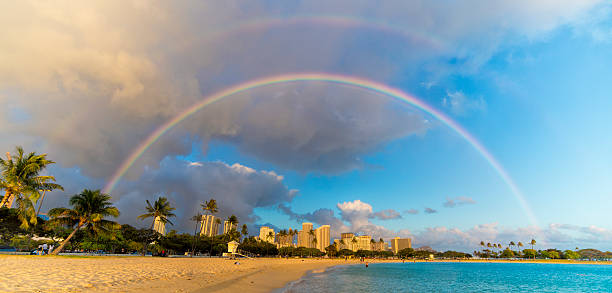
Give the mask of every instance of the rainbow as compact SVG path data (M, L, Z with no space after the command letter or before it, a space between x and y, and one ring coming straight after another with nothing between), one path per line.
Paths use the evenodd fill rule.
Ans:
M368 29L386 32L397 36L407 40L417 41L428 46L433 49L440 50L444 49L446 46L445 42L431 34L425 34L415 30L376 20L366 20L344 16L332 15L300 15L300 16L268 18L262 19L256 19L240 23L215 33L208 40L212 42L222 42L222 40L230 37L242 35L276 27L280 27L306 25L311 25L328 26L347 29L353 29L357 28Z
M224 98L254 89L272 85L293 82L317 81L350 86L385 95L407 103L427 113L446 125L469 143L490 165L499 175L509 188L532 224L537 225L536 219L527 202L519 189L512 179L502 166L494 157L479 141L452 119L422 101L399 90L376 81L355 77L324 73L295 73L268 77L249 81L224 89L209 96L180 113L159 127L144 140L117 169L104 189L104 193L111 193L121 179L139 157L163 135L180 122L202 109Z

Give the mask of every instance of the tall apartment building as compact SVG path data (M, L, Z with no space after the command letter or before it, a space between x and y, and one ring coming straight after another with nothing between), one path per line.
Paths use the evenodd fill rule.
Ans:
M313 224L311 223L302 223L302 230L298 232L298 247L314 248L313 247L313 243L312 241L313 237L310 233L311 230L313 230Z
M262 241L268 242L274 244L276 235L273 229L269 227L265 226L261 226L260 229L259 239ZM270 232L272 233L271 237L269 237Z
M325 248L329 246L330 244L330 226L328 225L322 225L322 226L318 228L315 230L316 244L316 248L323 252L325 252Z
M396 254L401 250L407 248L411 248L411 240L412 239L408 238L403 239L399 237L395 237L395 238L391 240L391 248L394 254Z
M165 227L165 223L162 223L159 216L155 218L154 223L154 230L159 233L163 235L167 234L166 233Z
M219 223L217 223L217 217L216 217L212 215L203 215L201 220L201 224L200 235L211 237L219 234Z
M227 220L224 221L224 226L223 233L228 233L232 230L234 230L236 229L236 225L234 224L229 224L231 223Z

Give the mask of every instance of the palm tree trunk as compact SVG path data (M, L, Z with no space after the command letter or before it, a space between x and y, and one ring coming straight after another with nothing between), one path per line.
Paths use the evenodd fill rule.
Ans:
M4 207L6 204L8 200L11 196L11 195L8 190L4 192L6 193L5 194L1 202L0 203L0 208ZM9 207L10 209L10 206Z
M81 227L83 224L84 223L79 223L79 224L69 236L63 241L61 245L52 252L52 255L56 255L63 250L63 249L67 244L69 241L76 233Z
M46 192L46 190L43 190L43 192L39 206L36 213L36 215L37 217L40 212L40 208L41 210L42 205Z

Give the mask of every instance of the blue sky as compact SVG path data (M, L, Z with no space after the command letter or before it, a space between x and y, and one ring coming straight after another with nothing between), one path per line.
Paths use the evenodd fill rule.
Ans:
M381 237L412 237L415 245L469 251L481 240L494 242L527 241L533 237L546 246L564 248L587 245L611 250L612 228L607 204L612 193L612 98L612 37L610 4L602 1L523 2L474 0L467 3L397 2L374 5L368 1L321 1L274 3L255 1L247 7L220 3L203 6L195 2L141 6L134 3L58 4L53 14L44 4L16 3L4 8L6 24L0 31L10 36L0 47L0 56L12 56L0 65L0 147L8 150L17 145L47 154L59 163L49 170L67 189L50 195L49 207L66 204L69 196L84 188L102 188L121 163L153 130L214 91L264 76L313 71L356 76L396 87L419 98L452 118L477 138L504 167L523 193L539 222L531 223L508 186L480 154L451 129L410 105L371 92L319 82L286 83L245 92L225 99L194 114L167 133L141 156L111 195L122 212L120 221L138 226L147 226L134 218L144 208L143 201L164 194L177 208L176 230L186 231L199 203L214 195L220 203L220 217L235 214L253 229L267 223L279 228L299 227L301 221L332 225L332 234L349 231Z

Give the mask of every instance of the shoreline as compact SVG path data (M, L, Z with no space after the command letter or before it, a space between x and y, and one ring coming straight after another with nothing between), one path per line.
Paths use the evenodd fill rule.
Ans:
M293 282L297 282L309 274L324 272L332 267L344 265L365 265L357 259L348 260L340 259L295 259L267 258L231 260L220 258L168 258L96 256L92 257L52 256L10 256L2 255L0 260L3 264L0 276L0 291L53 292L227 292L243 291L248 292L276 292ZM405 262L458 263L511 263L528 264L532 263L563 264L612 265L610 261L534 260L511 260L478 259L474 260L411 260ZM402 260L393 259L387 260L368 259L367 263L402 263Z

